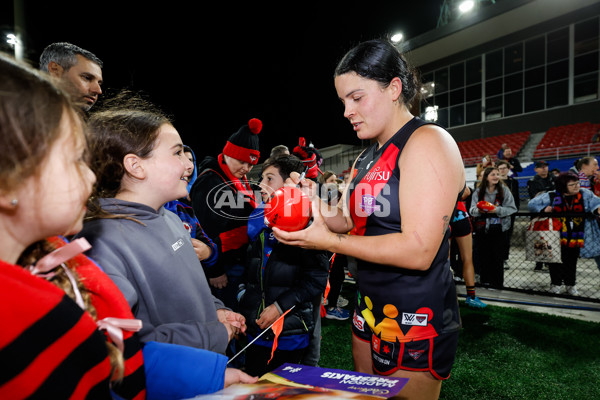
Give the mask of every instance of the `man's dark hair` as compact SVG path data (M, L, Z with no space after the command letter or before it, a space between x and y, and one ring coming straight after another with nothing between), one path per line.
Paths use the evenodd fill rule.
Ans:
M292 172L302 173L304 170L304 164L300 159L293 155L286 155L284 154L277 157L272 158L268 158L263 164L261 173L265 171L267 167L273 166L278 169L280 175L284 181L289 177Z

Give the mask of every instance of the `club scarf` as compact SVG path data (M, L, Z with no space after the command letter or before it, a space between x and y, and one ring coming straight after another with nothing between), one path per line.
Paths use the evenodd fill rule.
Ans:
M562 225L561 230L561 246L573 248L577 247L582 248L584 243L584 219L583 214L585 211L581 192L574 196L565 196L557 192L552 202L553 211L560 213L581 213L582 217L561 217L560 220Z
M220 167L226 176L229 180L234 186L236 190L246 196L249 202L253 208L257 208L257 204L255 196L245 176L241 180L232 174L229 168L226 164L222 153L218 155L218 162Z

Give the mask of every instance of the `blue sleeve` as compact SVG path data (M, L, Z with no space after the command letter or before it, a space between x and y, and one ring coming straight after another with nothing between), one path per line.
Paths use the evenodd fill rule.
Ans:
M591 191L587 189L581 189L582 193L584 202L585 210L587 212L593 212L598 208L600 207L600 198L597 196Z
M191 398L200 394L213 393L223 388L227 357L210 351L184 346L166 343L148 342L144 346L143 351L146 380L147 400L163 400Z
M209 246L212 250L211 256L206 259L201 261L203 265L208 267L213 266L216 262L218 258L218 247L206 233L198 222L196 234L196 239L200 240Z
M530 212L536 212L538 213L551 204L549 192L546 192L531 199L528 204L528 208Z

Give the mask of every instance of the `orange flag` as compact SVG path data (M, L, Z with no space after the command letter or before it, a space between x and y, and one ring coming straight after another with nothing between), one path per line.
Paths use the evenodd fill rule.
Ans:
M271 326L272 329L275 336L274 339L272 350L271 357L268 361L267 364L269 364L273 357L275 351L277 347L278 339L278 337L282 331L283 327L284 319L285 315L289 313L295 306L292 306L292 307L280 316Z

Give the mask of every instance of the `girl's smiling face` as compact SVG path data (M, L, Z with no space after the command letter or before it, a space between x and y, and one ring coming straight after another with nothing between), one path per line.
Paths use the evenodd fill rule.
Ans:
M497 185L500 179L500 177L499 173L497 169L493 169L489 174L487 178L488 183L488 187L489 187L493 185Z
M190 174L193 169L193 165L185 155L183 151L183 143L176 129L171 124L163 124L160 128L152 154L150 157L141 160L146 172L146 183L150 186L152 199L148 199L148 204L158 208L167 202L188 196L187 195L187 186Z

